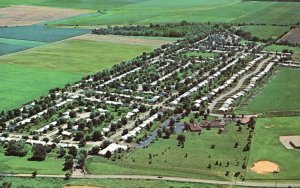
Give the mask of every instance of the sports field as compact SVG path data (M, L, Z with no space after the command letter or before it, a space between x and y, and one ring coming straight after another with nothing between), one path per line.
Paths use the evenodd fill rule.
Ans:
M250 113L250 114L263 112L276 111L299 110L300 102L300 97L299 93L300 89L299 81L300 77L300 69L295 69L281 68L271 79L267 84L255 98L250 100L248 105L243 109L238 112L243 113Z
M269 38L273 39L277 39L284 34L284 33L289 31L290 27L286 26L271 26L258 25L254 25L250 26L245 26L241 27L243 31L250 32L252 35L253 36L257 37L261 39L269 39Z
M120 62L129 60L139 55L143 52L148 52L158 47L162 44L172 42L170 39L158 38L160 39L146 38L144 39L139 36L136 40L132 37L113 37L109 38L96 35L89 35L71 39L34 48L28 50L7 55L0 57L0 74L2 78L0 81L0 95L0 109L5 110L19 106L27 101L37 98L47 93L49 89L56 87L60 87L67 83L71 83L79 80L82 76L97 72L110 67ZM134 44L135 40L140 42ZM118 40L122 41L119 44Z
M296 135L300 133L300 117L275 117L273 118L259 118L256 124L255 135L253 139L252 146L250 152L248 164L248 170L246 174L246 179L271 179L284 180L286 181L299 179L300 175L299 168L300 164L299 151L295 150L288 150L281 144L279 140L279 136ZM269 173L267 174L256 174L250 170L253 164L258 161L267 161L265 160L278 164L280 169L278 174Z
M229 124L227 130L222 134L218 134L217 129L208 130L204 130L201 134L188 132L184 133L186 137L185 147L177 146L178 142L176 139L177 135L173 135L168 139L161 138L144 149L137 149L131 153L130 153L115 161L109 160L99 157L95 157L87 159L87 171L93 174L129 174L152 175L167 175L186 177L216 179L234 179L233 174L238 171L242 172L243 159L248 154L242 151L247 141L248 131L245 127L242 132L237 132L237 127L233 124ZM238 148L234 148L235 142L239 142L240 146ZM211 145L215 144L215 148L211 150ZM211 162L211 169L206 168ZM230 172L228 176L225 176L226 171ZM229 162L229 166L226 167L227 162ZM240 164L236 165L238 160ZM219 163L216 165L216 160Z

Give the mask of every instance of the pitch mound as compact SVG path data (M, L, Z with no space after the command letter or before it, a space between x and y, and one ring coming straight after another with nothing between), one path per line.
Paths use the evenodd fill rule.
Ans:
M275 163L268 161L261 161L254 163L253 167L250 169L256 173L261 174L263 174L272 173L276 171L279 172L280 168L279 170L279 165Z

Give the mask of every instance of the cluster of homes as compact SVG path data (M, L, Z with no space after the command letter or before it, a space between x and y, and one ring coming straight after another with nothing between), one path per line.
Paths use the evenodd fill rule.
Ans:
M179 41L166 47L158 49L149 54L144 54L130 62L117 65L112 68L87 77L78 82L63 89L57 89L53 91L41 101L32 102L19 109L19 114L6 119L6 130L12 136L0 137L0 141L7 141L11 139L22 139L22 133L17 131L21 129L28 137L26 143L30 144L55 145L59 147L78 147L78 141L73 141L77 132L90 129L86 132L100 131L104 139L110 140L110 144L98 153L104 156L108 151L113 152L120 150L128 150L127 140L136 138L144 129L158 119L159 113L150 114L150 110L156 108L166 108L172 110L177 106L182 104L188 98L198 111L201 108L206 108L208 103L235 84L237 80L247 73L252 71L253 67L272 53L260 51L263 46L257 45L240 44L240 37L226 32L211 35L201 40L188 41ZM235 101L253 88L259 80L267 74L276 63L271 61L261 72L250 79L249 85L228 98L220 108L219 112L226 112ZM205 121L201 123L188 125L189 131L199 131L206 127L224 129L224 121L215 121ZM200 58L202 52L215 53L220 55L207 58ZM288 59L291 54L281 53L275 53L276 59L284 58ZM188 52L199 52L199 56L182 58ZM32 130L23 128L34 125L38 128ZM299 66L291 63L282 64L282 66ZM102 144L100 139L91 145ZM121 134L125 129L129 131L125 135ZM38 135L39 139L33 139L33 135ZM42 139L50 139L46 142ZM56 138L61 139L59 143Z

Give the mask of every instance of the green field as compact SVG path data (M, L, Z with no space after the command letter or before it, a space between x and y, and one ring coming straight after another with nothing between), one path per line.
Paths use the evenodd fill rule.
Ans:
M230 0L220 0L216 1L200 0L189 0L185 1L177 0L167 0L163 1L159 0L125 0L127 1L117 0L112 1L106 0L88 0L72 2L71 4L66 0L59 1L55 0L28 0L25 4L46 6L63 7L81 9L88 9L96 11L89 16L77 16L53 22L54 24L65 25L83 25L87 26L96 25L142 24L155 23L178 22L182 20L186 20L190 22L236 22L276 24L294 24L299 22L300 12L300 5L296 2L266 2L252 1ZM5 7L5 6L23 4L22 2L15 0L2 0L0 6ZM105 14L96 13L97 10L101 10Z
M247 32L250 32L252 35L261 39L267 39L271 38L272 39L276 39L283 35L285 32L289 31L290 27L286 26L273 26L255 25L251 25L249 26L245 26L241 27L241 29Z
M273 118L262 118L258 119L256 126L254 139L252 145L250 152L248 166L248 171L246 175L246 179L266 179L291 180L299 180L300 175L299 168L300 164L299 151L295 150L288 150L281 144L279 140L279 136L296 135L300 133L300 117L277 117ZM280 170L279 174L275 175L273 173L269 174L257 174L251 171L250 169L254 163L263 160L268 160L275 163L279 165Z
M282 68L274 75L270 81L254 99L250 100L248 105L244 108L239 111L239 113L256 113L274 111L299 110L300 104L300 97L299 93L300 89L299 81L300 77L300 70L294 69Z
M105 159L101 157L95 157L87 159L87 171L93 174L130 174L153 175L167 175L186 177L216 179L234 179L233 174L238 171L243 172L242 168L243 160L247 153L243 152L243 148L247 141L248 131L245 127L242 132L236 132L237 129L234 124L229 124L227 130L222 134L218 134L216 128L209 131L204 130L200 136L196 133L185 132L186 140L184 149L177 145L176 135L174 135L169 139L160 139L154 143L149 145L148 148L142 149L137 149L131 153L130 153L115 161ZM236 149L233 146L238 140L240 147ZM211 149L211 144L216 144L215 149ZM222 163L221 166L215 165L216 161ZM225 171L230 171L229 176L225 176ZM227 162L229 162L229 167L225 167ZM211 163L211 169L206 168ZM149 154L153 155L149 160ZM239 165L236 166L237 161L239 161Z
M31 150L28 146L28 151L26 156L22 157L6 156L4 155L5 151L1 148L0 149L0 171L3 173L27 173L31 174L34 170L41 174L63 174L62 167L63 169L63 159L58 159L52 156L48 155L48 156L45 160L40 162L34 161L29 161L28 158L32 157Z
M67 181L60 178L34 178L36 179L28 178L19 178L15 177L13 178L9 177L1 178L0 176L0 186L4 182L8 182L12 183L12 188L15 188L21 186L26 186L34 188L38 187L39 188L59 188L71 186L95 186L109 188L123 187L126 188L152 188L156 187L165 188L184 188L182 187L191 188L237 188L240 186L228 186L222 185L222 186L206 184L197 183L179 182L172 181L154 180L137 180L115 179L87 179L89 180L80 179L76 180L72 179Z
M152 39L148 44L149 38L144 40L143 44L138 44L134 45L131 41L126 44L127 39L121 43L112 38L110 42L95 41L99 36L94 36L89 39L72 39L47 45L0 57L0 74L2 79L0 81L0 90L2 91L0 95L0 110L7 110L21 105L30 100L35 99L42 95L46 94L50 88L65 86L63 84L75 82L85 75L97 72L104 69L109 68L122 61L130 60L143 52L148 52L160 46L163 38L159 39L156 46ZM170 42L168 39L164 42Z
M156 0L147 0L140 2L134 3L109 9L103 14L93 14L92 16L84 17L75 17L53 22L54 25L75 25L77 24L82 26L87 25L87 26L96 25L112 25L135 24L163 23L170 22L177 22L184 20L191 22L219 22L262 23L271 24L275 23L280 24L293 24L299 22L300 12L300 7L297 3L289 2L284 3L278 2L265 2L249 1L245 2L238 0L220 0L216 1L198 0L190 0L186 1L176 0L168 0L164 1Z

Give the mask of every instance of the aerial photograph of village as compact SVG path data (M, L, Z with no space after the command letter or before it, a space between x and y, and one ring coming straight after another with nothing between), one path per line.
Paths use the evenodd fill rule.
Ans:
M293 188L300 187L300 0L0 0L0 188L221 188L278 187Z

